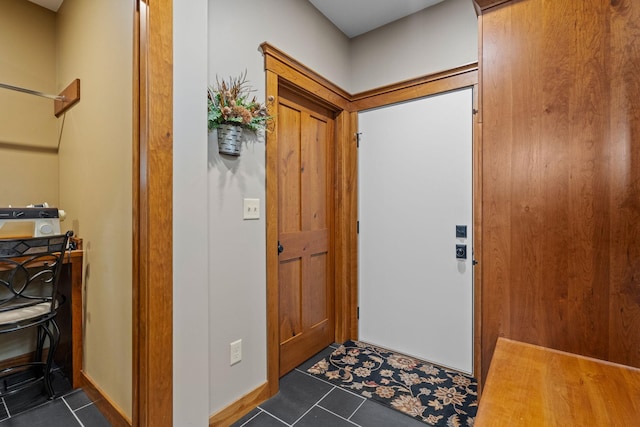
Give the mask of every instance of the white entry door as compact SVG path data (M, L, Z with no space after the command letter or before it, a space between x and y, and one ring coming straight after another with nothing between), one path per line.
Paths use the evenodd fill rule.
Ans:
M473 316L472 107L472 89L468 88L364 112L359 114L359 274L359 340L377 345L467 373L473 373ZM461 246L466 244L466 259L455 258ZM459 226L466 226L466 237L458 237L463 230Z

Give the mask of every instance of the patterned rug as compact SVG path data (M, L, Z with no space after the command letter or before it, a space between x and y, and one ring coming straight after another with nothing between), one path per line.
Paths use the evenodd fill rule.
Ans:
M431 426L455 427L473 426L477 409L477 381L472 377L378 347L356 341L347 341L329 356L308 369L308 372L336 385L400 411Z

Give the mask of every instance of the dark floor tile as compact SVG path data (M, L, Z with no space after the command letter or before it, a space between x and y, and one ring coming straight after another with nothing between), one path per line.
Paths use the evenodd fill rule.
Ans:
M242 425L242 427L284 427L288 425L280 421L269 414L261 411L259 414Z
M274 415L285 422L290 424L299 418L307 411L318 401L334 387L310 376L294 370L280 379L280 392L271 399L260 405L260 407L269 413Z
M81 426L66 405L62 400L58 399L41 406L24 412L0 422L0 427L68 427Z
M10 415L13 416L19 413L43 404L49 401L49 397L45 389L43 381L38 381L28 388L18 392L13 395L9 395L4 398ZM69 392L72 389L69 380L59 371L54 371L52 378L52 384L56 397ZM6 377L3 381L8 384L16 384L34 377L33 371L25 371Z
M72 410L76 410L87 405L92 403L91 399L87 395L82 389L77 389L63 396L63 398L67 403Z
M319 407L314 407L299 420L295 425L297 427L353 427L353 423L346 420Z
M36 383L36 384L13 395L5 396L5 402L10 416L13 416L46 403L50 401L49 398L44 389L44 384L40 383Z
M352 421L360 425L368 427L387 427L391 426L398 427L425 427L425 424L417 420L394 409L382 405L368 399L356 412L350 419Z
M255 408L252 410L247 414L231 425L230 427L239 427L254 417L262 411L259 408Z
M80 409L74 412L84 426L99 427L113 427L107 420L104 416L95 405L91 404Z
M335 388L317 404L318 405L340 416L348 419L363 402L365 398L354 395L338 388Z
M4 399L0 399L0 421L4 420L4 419L8 418L9 414L7 413L4 401Z

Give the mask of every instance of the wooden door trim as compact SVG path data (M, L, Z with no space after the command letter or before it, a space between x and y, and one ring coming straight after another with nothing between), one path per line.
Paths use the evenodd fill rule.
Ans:
M355 248L348 246L355 241L344 234L355 228L355 221L352 227L345 226L345 222L351 221L349 214L355 207L347 203L356 199L352 195L344 194L345 185L341 181L353 182L353 177L344 175L355 172L352 168L343 168L348 159L355 159L355 137L348 134L352 131L349 94L290 57L267 43L262 43L261 48L265 58L266 82L266 95L274 97L273 110L277 111L279 104L279 87L285 87L313 100L334 112L335 116L333 181L334 185L334 214L333 223L335 228L334 239L334 269L335 287L334 294L335 332L336 340L348 339L349 335L345 331L354 331L352 323L356 307L345 307L344 301L352 301L351 290L356 283L348 281L356 278L344 270L349 268L349 259ZM277 114L273 121L273 128L266 136L266 226L267 304L267 379L268 397L277 393L279 385L279 341L278 264L277 244L278 238L278 202L277 146L278 120Z
M260 47L265 57L266 87L266 96L274 96L274 112L278 106L278 89L281 84L322 102L336 112L335 204L336 208L334 221L335 233L335 335L338 342L358 338L357 307L358 303L357 224L358 217L357 204L357 116L359 111L468 87L474 89L474 109L477 113L478 63L473 63L442 72L417 78L351 95L268 43L263 43ZM277 256L278 222L277 194L278 186L276 149L278 120L276 115L272 131L267 134L266 155L266 216L267 316L267 381L268 397L278 392L279 372L278 307L278 260ZM481 186L482 182L480 124L478 113L474 115L473 133L474 178L474 235L475 259L481 262ZM481 363L481 333L480 314L481 278L479 264L474 275L474 372L479 376Z
M172 213L173 171L173 125L172 0L138 0L136 16L134 74L134 123L133 228L133 426L172 426L173 410L172 280L172 265L173 253L172 238L173 222Z
M474 7L478 15L483 13L489 9L503 4L511 2L513 0L473 0Z
M461 88L473 86L478 83L478 63L475 62L449 70L412 79L362 92L352 96L353 111L360 111L392 104Z
M281 82L287 85L291 88L297 88L311 95L314 99L330 106L329 108L335 111L342 110L349 110L351 95L319 74L275 47L265 42L259 46L264 55L265 59L265 69L273 72L281 78Z
M473 183L474 259L479 262L474 268L474 299L473 303L474 315L474 374L480 385L482 383L481 372L481 350L482 346L481 337L481 305L482 285L481 281L482 255L482 165L481 118L479 111L478 90L478 62L443 72L414 79L364 92L353 96L353 105L356 111L360 111L447 92L464 88L472 88L473 92ZM350 121L357 128L357 117ZM354 274L357 274L357 267L354 267ZM355 302L357 306L357 293ZM356 332L351 336L357 336ZM355 323L357 329L357 319Z
M357 147L358 111L468 87L474 89L474 112L477 112L478 63L474 63L443 72L417 78L353 95L348 94L319 75L267 43L260 46L265 57L266 83L266 94L275 97L274 108L278 106L278 88L281 84L314 98L321 99L336 112L335 204L336 212L334 220L335 234L335 321L336 341L358 338L358 244ZM277 198L278 180L276 166L277 129L278 125L276 116L273 131L267 134L266 169L267 321L267 395L271 396L278 392L278 365L279 357L278 324L278 282L277 269L278 215ZM482 204L480 186L482 182L480 124L478 114L474 114L473 168L474 216L474 237L475 259L480 260L480 249L482 245L482 222L480 216ZM481 276L478 264L474 277L474 371L479 377L481 362L481 304Z

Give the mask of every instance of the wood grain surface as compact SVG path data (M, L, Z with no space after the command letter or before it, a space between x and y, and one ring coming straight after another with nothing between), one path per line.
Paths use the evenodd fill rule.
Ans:
M482 331L483 373L487 372L495 342L499 336L640 367L640 138L640 81L636 74L640 67L640 25L640 2L629 0L570 0L559 2L528 0L516 1L487 10L481 17L481 87L483 179L483 270Z
M173 272L171 260L173 256L172 234L173 226L173 59L172 0L161 0L153 2L139 0L139 33L138 62L140 79L136 81L139 98L139 121L136 126L140 135L134 136L138 143L136 161L134 200L134 261L133 328L133 425L158 427L171 426L173 422L173 359L171 350L173 346Z
M637 425L640 412L640 370L626 366L501 338L498 340L475 422L475 427L526 426L630 426Z

